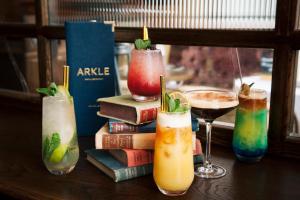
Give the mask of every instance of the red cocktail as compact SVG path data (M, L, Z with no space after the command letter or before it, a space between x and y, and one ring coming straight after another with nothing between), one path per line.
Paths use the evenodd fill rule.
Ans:
M164 75L165 72L162 59L162 55L160 50L149 50L151 49L143 50L139 50L133 49L131 53L131 57L130 66L128 74L128 87L133 97L137 101L152 101L157 100L160 94L160 75Z

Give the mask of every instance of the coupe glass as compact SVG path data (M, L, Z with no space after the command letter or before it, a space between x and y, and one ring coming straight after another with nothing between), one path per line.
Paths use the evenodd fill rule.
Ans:
M165 75L165 70L163 64L162 56L161 51L157 49L155 50L139 50L133 49L131 53L131 57L130 66L128 74L128 87L131 93L133 98L137 101L154 101L158 99L160 95L160 75Z
M215 119L229 112L238 106L238 102L237 93L227 90L207 89L203 90L195 90L186 92L186 95L190 101L192 113L205 121L206 129L206 146L205 159L203 165L202 165L196 169L195 174L196 176L204 178L218 178L223 176L226 174L226 170L222 166L213 165L211 162L211 136L212 124Z

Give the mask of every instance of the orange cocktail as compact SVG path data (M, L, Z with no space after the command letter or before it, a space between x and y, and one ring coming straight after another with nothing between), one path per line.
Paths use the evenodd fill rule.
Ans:
M188 111L181 113L159 112L157 118L157 123L155 144L154 163L154 179L159 189L163 194L170 195L181 195L185 193L191 185L194 178L193 153L191 119L190 109Z

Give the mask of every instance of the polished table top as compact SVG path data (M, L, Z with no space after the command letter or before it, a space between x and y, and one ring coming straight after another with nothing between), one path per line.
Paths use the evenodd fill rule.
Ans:
M62 176L51 175L45 168L41 159L41 113L21 110L13 108L5 108L0 106L0 197L1 199L12 197L19 199L129 199L204 199L236 199L240 200L269 199L300 199L300 161L270 156L266 156L261 162L254 164L246 164L236 161L231 150L216 146L212 146L213 163L218 163L227 169L227 175L221 179L208 180L195 178L194 182L186 195L179 197L169 197L165 196L158 191L151 175L117 183L115 183L108 177L96 168L86 161L84 150L94 146L93 137L79 138L80 150L80 159L74 171L68 175Z

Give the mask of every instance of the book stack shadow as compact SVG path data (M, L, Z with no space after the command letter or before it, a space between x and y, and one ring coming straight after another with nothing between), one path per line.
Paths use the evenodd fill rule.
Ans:
M124 95L98 99L100 106L99 116L108 118L108 122L95 134L95 149L86 150L87 156L87 160L117 182L151 174L153 169L153 161L156 126L156 119L157 111L160 106L160 102L158 101L142 103L134 101L130 96ZM198 131L198 123L196 119L192 119L194 162L196 164L203 162L201 143L196 137L195 131Z

